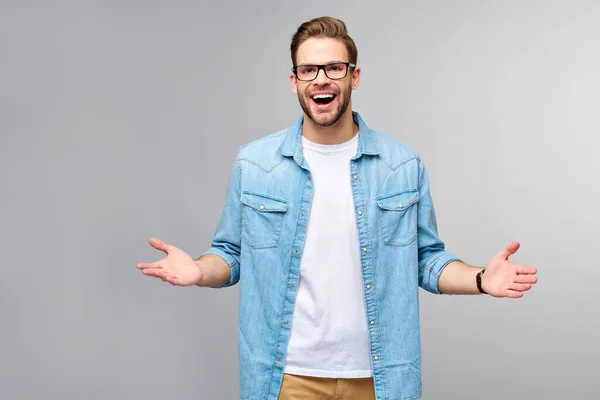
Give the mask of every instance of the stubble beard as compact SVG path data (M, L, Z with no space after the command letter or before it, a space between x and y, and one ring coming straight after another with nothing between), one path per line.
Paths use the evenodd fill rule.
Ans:
M312 101L309 96L304 96L298 93L299 102L304 112L313 123L321 127L329 127L337 123L347 110L349 106L351 98L351 87L349 83L348 87L342 89L340 94L335 99L339 101L338 106L333 115L329 119L329 114L317 114L313 113L308 103Z

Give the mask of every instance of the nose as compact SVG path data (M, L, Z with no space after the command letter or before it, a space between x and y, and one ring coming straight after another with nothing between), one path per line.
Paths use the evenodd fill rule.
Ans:
M327 77L324 69L319 69L317 75L317 76L314 81L314 83L318 85L322 85L328 82L329 79Z

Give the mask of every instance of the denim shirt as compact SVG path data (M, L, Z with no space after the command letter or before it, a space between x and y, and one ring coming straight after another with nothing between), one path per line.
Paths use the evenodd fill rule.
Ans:
M226 201L211 247L207 252L222 257L230 267L230 280L224 287L240 283L238 342L241 400L277 400L282 379L300 273L300 268L314 188L310 168L303 156L301 132L303 117L290 127L241 147L231 172ZM350 174L347 178L351 183L360 248L365 307L367 318L364 322L368 328L374 385L377 400L417 399L421 394L421 358L418 293L419 287L438 295L438 279L444 267L457 258L446 252L444 244L438 236L435 214L430 193L428 176L422 161L414 150L392 138L369 128L357 112L353 112L354 121L359 127L357 152L350 162Z

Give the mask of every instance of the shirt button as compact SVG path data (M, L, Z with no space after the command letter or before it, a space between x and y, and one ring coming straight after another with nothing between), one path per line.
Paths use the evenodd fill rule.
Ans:
M311 176L310 175L306 178L310 181L311 180Z
M260 210L264 210L265 209L264 205L260 205L259 209L260 207Z
M353 179L356 180L358 179L358 175L354 174L356 175L353 175Z
M281 356L277 356L277 360L280 361L281 361L282 357Z
M300 215L303 216L306 214L303 212L301 212Z
M299 251L298 247L297 249L296 247L294 250L295 253L298 253Z
M374 319L373 321L372 319L370 322L371 325L374 325L375 323Z
M376 355L373 357L375 361L379 360L379 357Z
M403 205L401 202L399 205L398 203L398 208L402 208L403 206Z
M366 248L367 247L363 248L363 252L365 252L365 253L369 250Z
M295 286L293 284L289 284L288 288L289 287L291 289Z
M286 327L288 325L288 321L283 321L283 323Z
M370 283L369 285L368 283L366 286L367 289L370 289L371 287Z
M363 213L360 209L357 213L359 216L363 214Z

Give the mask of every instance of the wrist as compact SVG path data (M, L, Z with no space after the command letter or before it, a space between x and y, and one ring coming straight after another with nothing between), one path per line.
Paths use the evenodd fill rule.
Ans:
M202 266L203 265L202 261L199 259L195 261L195 266L198 270L199 271L198 275L198 279L196 283L197 286L206 286L207 275L204 270Z
M220 287L226 285L230 278L230 270L229 265L220 257L212 254L208 254L201 257L195 261L196 266L199 270L199 278L197 284L198 286L207 287Z
M479 292L479 293L483 294L487 294L483 287L483 276L485 272L485 268L484 268L478 272L476 276L476 285Z

